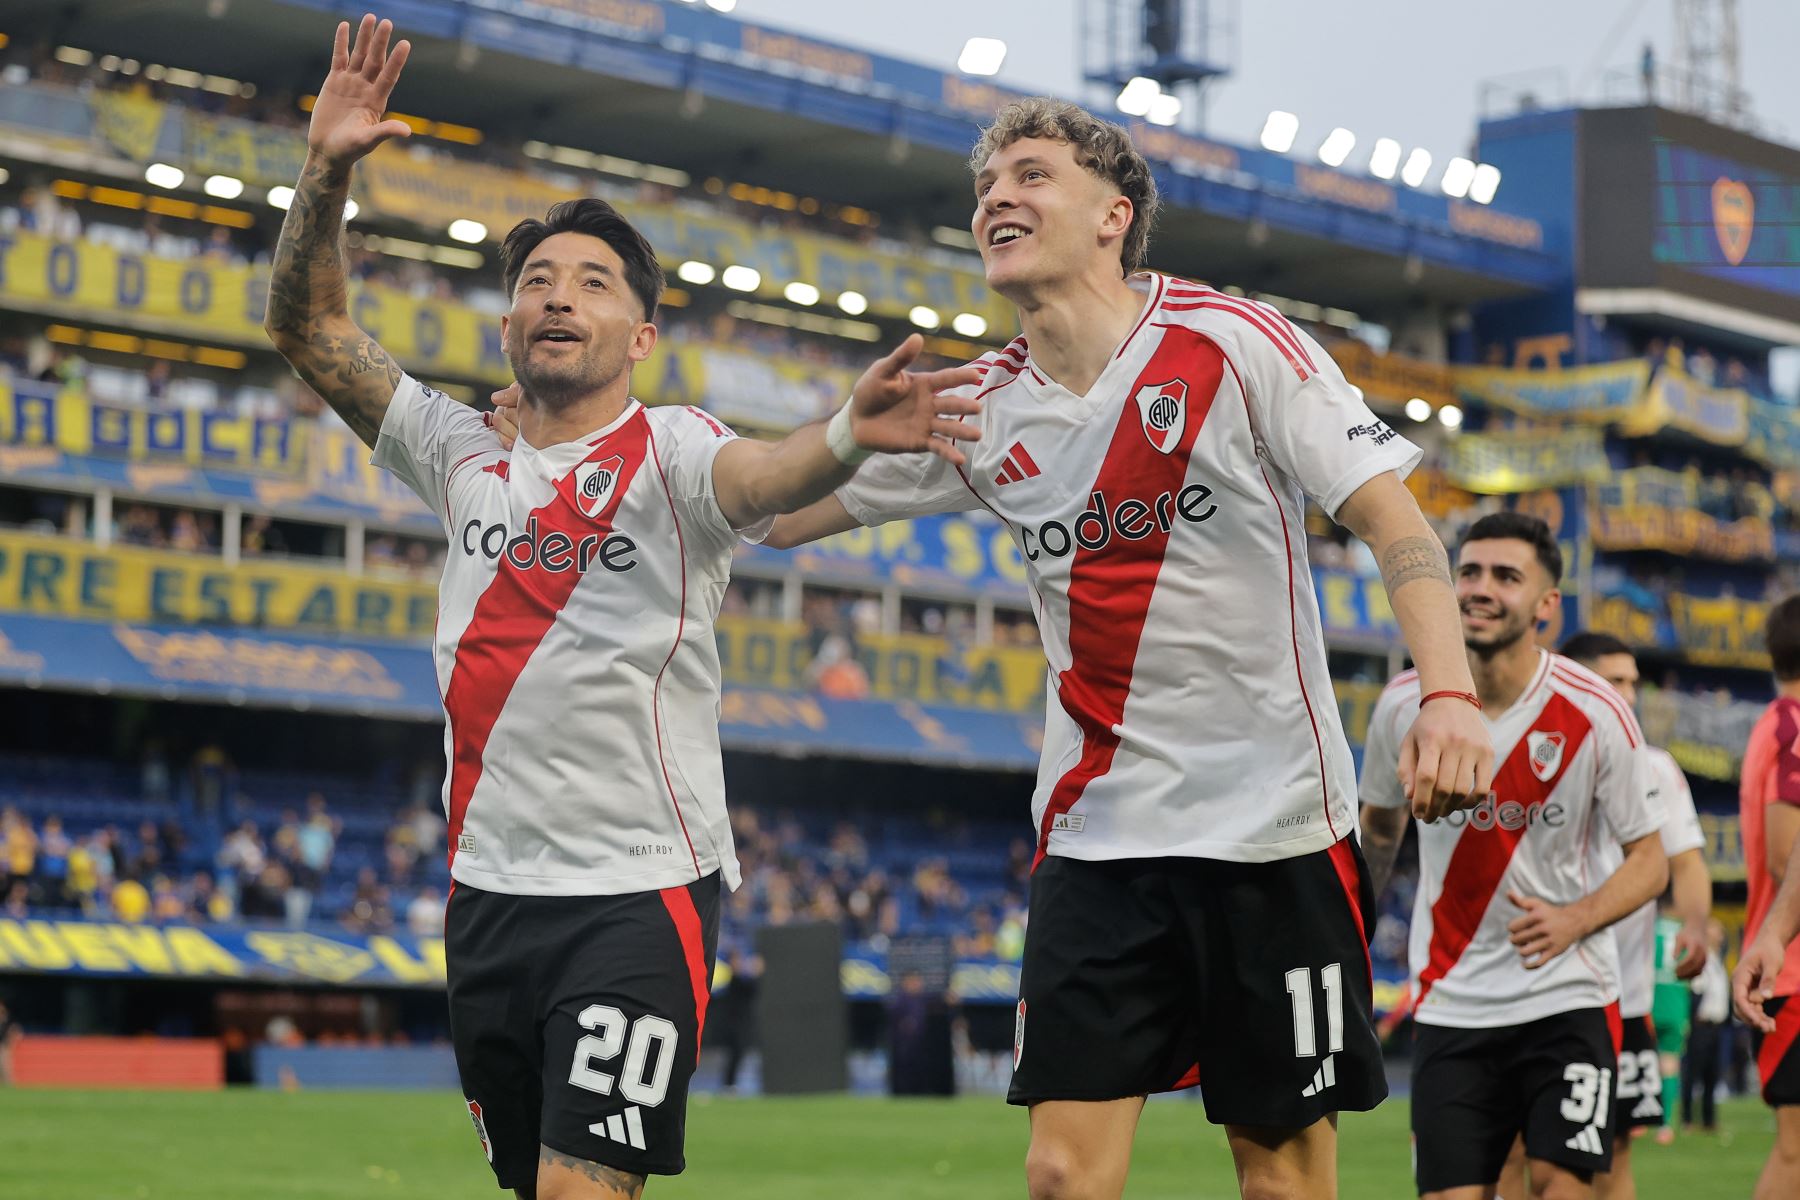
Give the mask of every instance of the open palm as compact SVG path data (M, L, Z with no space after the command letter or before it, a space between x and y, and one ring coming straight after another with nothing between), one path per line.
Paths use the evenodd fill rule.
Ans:
M330 71L315 101L308 133L309 149L335 165L347 167L390 138L410 135L410 127L398 120L382 120L390 96L410 51L410 43L403 40L388 50L394 26L367 13L362 19L352 48L348 22L340 22L335 32Z
M914 333L891 354L876 362L858 380L852 393L851 428L857 446L884 454L930 451L960 467L966 460L954 441L975 441L980 430L972 423L955 418L978 414L981 407L977 399L940 396L939 392L980 382L983 373L977 368L963 367L916 373L907 369L922 349L922 338Z

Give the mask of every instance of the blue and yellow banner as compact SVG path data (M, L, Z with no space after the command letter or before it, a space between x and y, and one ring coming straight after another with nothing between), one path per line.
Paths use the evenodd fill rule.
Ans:
M1652 549L1680 555L1730 562L1771 561L1775 558L1774 531L1768 519L1751 516L1727 523L1695 510L1646 507L1616 507L1594 503L1589 510L1589 530L1594 548L1607 551Z
M985 512L941 515L894 522L872 528L861 526L788 552L740 544L736 562L783 570L796 569L808 577L851 585L865 582L876 587L891 582L909 588L940 588L982 593L1023 606L1026 602L1026 570L1008 529Z
M1650 373L1650 364L1642 359L1554 370L1527 370L1497 367L1458 367L1453 371L1458 392L1464 401L1500 408L1523 417L1603 424L1617 422L1640 409Z
M1626 437L1646 437L1671 429L1723 446L1744 446L1749 433L1750 395L1741 389L1711 387L1703 383L1671 363L1660 364L1639 406L1620 421L1619 432Z
M1550 436L1539 430L1463 434L1450 442L1445 474L1450 483L1469 492L1484 494L1512 494L1556 488L1603 478L1609 470L1603 436L1598 428L1571 427Z
M1669 613L1677 643L1690 661L1708 665L1758 667L1768 667L1764 633L1768 606L1758 601L1743 600L1733 597L1698 597L1676 593L1669 597Z

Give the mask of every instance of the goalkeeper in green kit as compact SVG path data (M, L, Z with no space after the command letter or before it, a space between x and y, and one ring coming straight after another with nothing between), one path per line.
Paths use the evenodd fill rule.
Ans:
M1655 1135L1659 1143L1667 1144L1674 1139L1673 1115L1680 1095L1680 1067L1691 1024L1691 983L1677 976L1676 970L1681 954L1677 947L1677 940L1683 928L1682 921L1663 915L1657 919L1655 931L1655 971L1651 1014L1660 1058L1663 1122Z

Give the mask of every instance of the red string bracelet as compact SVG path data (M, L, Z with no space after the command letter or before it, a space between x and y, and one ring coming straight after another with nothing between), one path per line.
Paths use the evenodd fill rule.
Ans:
M1465 701L1475 707L1478 711L1482 710L1483 706L1478 696L1474 693L1454 690L1440 690L1429 693L1422 697L1420 704L1422 708L1424 704L1440 698L1453 698Z

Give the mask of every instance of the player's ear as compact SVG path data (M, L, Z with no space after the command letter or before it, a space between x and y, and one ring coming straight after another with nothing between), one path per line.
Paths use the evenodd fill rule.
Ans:
M1123 195L1114 195L1108 201L1102 217L1101 235L1104 240L1110 241L1116 238L1123 238L1130 229L1135 211L1131 200Z
M500 321L501 343L504 348L510 323L510 319L509 314L501 314Z
M642 322L634 328L628 350L628 359L633 362L642 362L648 358L658 340L658 332L655 326L648 322Z

